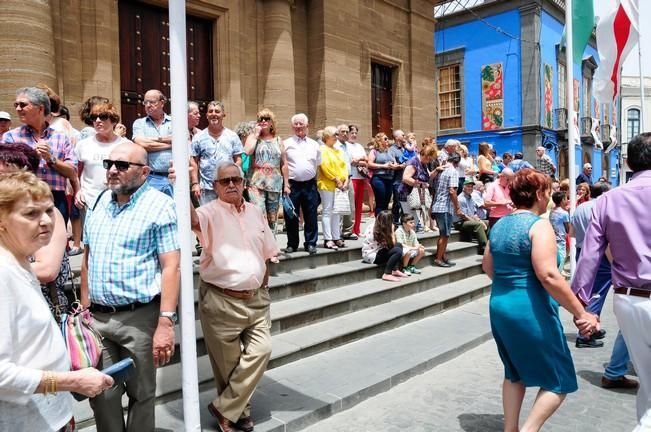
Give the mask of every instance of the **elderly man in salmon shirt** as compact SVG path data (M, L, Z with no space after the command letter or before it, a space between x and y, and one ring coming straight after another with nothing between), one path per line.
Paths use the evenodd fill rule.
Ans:
M243 200L243 173L238 165L229 161L222 161L215 166L214 189L218 198L196 209L191 208L191 221L193 230L201 235L203 248L200 260L199 314L206 345L216 382L218 397L208 405L208 410L218 421L221 432L231 432L236 428L242 431L249 432L253 430L250 399L265 371L271 354L269 274L269 260L279 253L272 233L262 213L258 207Z

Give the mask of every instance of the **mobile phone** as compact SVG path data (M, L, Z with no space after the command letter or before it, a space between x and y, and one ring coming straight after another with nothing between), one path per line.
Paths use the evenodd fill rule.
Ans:
M135 372L135 363L132 358L128 357L102 370L101 372L112 377L114 380L114 385L119 385L123 384L131 378ZM87 396L74 392L72 392L73 397L78 401L82 401L88 398Z

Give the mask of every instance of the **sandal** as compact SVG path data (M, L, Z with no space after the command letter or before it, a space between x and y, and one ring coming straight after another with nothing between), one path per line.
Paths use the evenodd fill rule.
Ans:
M335 243L337 247L342 248L346 247L345 242L343 240L339 239L337 240L335 240L334 243Z
M324 241L324 247L327 249L338 250L339 248L335 243L334 241L330 240L328 241Z
M83 247L71 247L68 253L69 256L74 256L82 254L84 251Z

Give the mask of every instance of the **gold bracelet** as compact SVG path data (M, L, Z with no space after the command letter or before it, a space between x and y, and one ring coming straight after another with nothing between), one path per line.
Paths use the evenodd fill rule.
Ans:
M57 392L57 381L56 376L54 372L51 372L52 389L52 391L56 396Z
M44 386L43 391L46 396L49 392L49 385L50 379L49 381L50 372L48 371L44 371L43 374L43 378Z

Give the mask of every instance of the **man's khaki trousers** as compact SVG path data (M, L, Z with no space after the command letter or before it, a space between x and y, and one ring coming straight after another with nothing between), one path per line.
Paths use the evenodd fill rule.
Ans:
M223 416L234 422L243 417L250 416L250 399L265 371L271 354L270 313L270 296L267 288L259 288L252 298L247 300L234 298L216 289L206 282L200 281L199 314L205 341L215 379L218 395L213 404Z

